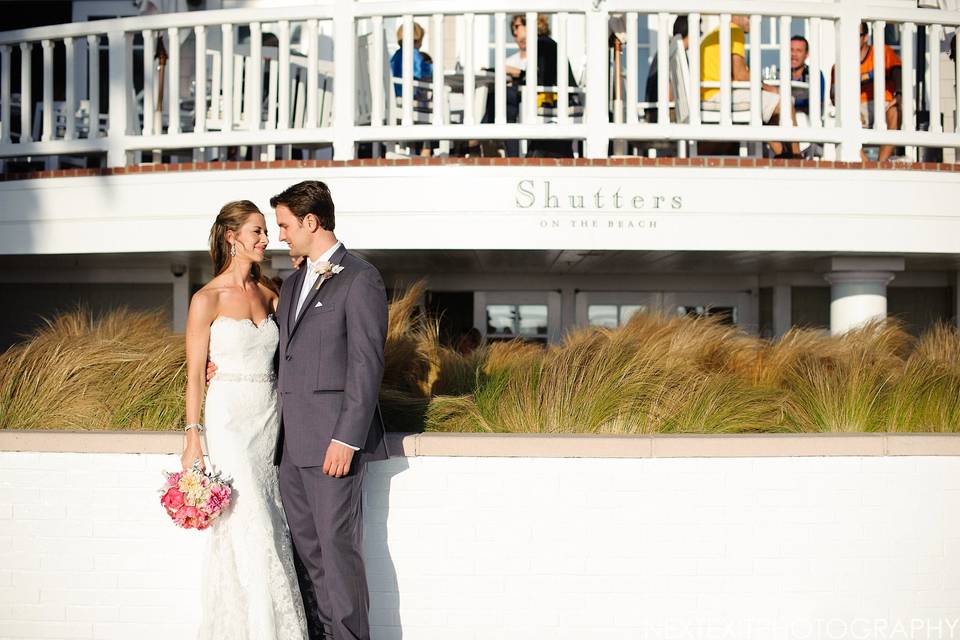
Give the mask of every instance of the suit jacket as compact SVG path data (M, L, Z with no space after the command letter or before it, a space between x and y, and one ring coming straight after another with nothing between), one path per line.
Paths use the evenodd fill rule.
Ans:
M387 455L383 423L378 404L378 396L384 368L384 348L387 324L387 304L384 284L377 269L341 247L331 256L330 263L342 265L343 270L312 289L297 317L296 310L306 269L302 268L283 283L277 312L280 334L278 377L282 419L273 461L278 465L285 452L297 467L322 466L330 440L335 439L361 448L357 455L362 460L386 459Z

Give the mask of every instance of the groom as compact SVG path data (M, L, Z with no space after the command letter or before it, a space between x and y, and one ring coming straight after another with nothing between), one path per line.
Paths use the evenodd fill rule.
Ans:
M384 348L387 324L387 304L384 284L376 268L348 252L335 236L334 204L328 187L320 181L305 181L292 186L270 199L280 230L280 240L289 244L291 257L304 259L300 270L283 283L277 313L280 332L278 388L281 398L282 423L273 460L279 467L281 497L296 549L308 572L315 593L319 618L334 640L369 640L368 591L361 550L362 534L361 491L365 463L387 457L377 395L384 370Z

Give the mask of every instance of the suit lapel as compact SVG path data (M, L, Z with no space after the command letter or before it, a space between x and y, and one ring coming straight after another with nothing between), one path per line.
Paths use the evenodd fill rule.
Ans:
M295 321L294 315L296 314L296 310L307 268L305 262L296 273L291 288L291 294L284 303L285 307L285 312L286 330L288 338L292 331Z
M292 341L294 335L302 319L309 311L315 303L322 292L327 291L331 286L332 282L327 282L318 288L315 283L312 290L306 299L304 303L301 311L294 320L293 325L290 331L288 342ZM345 246L341 245L330 258L329 262L334 265L340 264L347 253ZM305 275L300 280L300 285L297 290L299 295ZM292 309L293 313L296 313L296 304ZM337 276L333 276L330 280L334 280ZM305 268L300 271L306 271Z

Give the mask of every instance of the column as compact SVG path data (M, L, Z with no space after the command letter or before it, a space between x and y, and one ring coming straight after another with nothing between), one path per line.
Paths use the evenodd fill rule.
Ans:
M779 338L789 331L792 325L792 299L791 286L788 284L775 284L773 287L773 329L775 338Z
M832 335L838 335L859 327L872 320L885 318L887 313L887 286L894 278L894 273L886 271L841 271L828 273L824 277L831 285L830 326Z
M187 320L187 315L190 299L190 282L189 271L184 264L171 265L172 283L172 320L173 330L178 333L185 332Z

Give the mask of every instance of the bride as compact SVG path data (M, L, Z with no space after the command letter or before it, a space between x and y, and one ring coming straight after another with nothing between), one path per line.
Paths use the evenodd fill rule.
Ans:
M273 361L280 336L273 316L278 300L278 290L260 272L268 241L265 217L251 201L228 202L220 211L210 233L210 249L216 276L193 296L188 314L186 337L187 372L185 446L181 460L185 470L199 460L203 466L200 431L206 431L210 463L233 480L233 507L213 524L207 550L202 591L202 619L199 638L213 640L285 640L306 637L306 623L292 556L292 548L280 499L277 472L271 461L280 420ZM199 422L208 358L218 366L208 389L204 409L206 429Z

